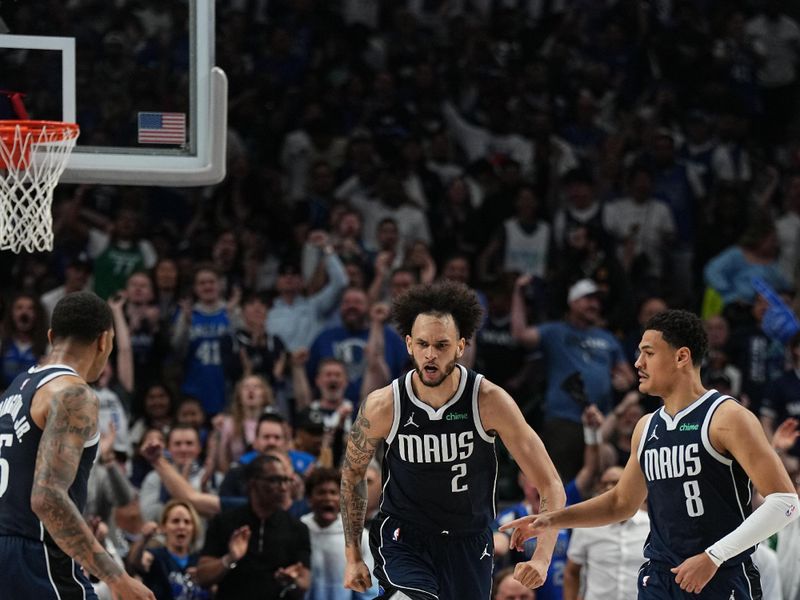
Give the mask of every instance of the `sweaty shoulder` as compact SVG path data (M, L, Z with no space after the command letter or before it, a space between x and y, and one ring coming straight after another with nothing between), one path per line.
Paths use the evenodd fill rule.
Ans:
M51 406L54 399L61 402L66 401L73 403L84 403L97 406L98 402L94 392L81 377L73 375L65 375L56 378L41 387L34 395L31 406L31 415L34 422L40 429L44 429Z

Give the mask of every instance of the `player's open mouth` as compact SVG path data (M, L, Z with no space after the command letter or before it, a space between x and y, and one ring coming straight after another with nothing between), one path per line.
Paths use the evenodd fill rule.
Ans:
M427 365L423 367L424 371L429 374L433 374L437 372L438 370L436 366L432 365Z

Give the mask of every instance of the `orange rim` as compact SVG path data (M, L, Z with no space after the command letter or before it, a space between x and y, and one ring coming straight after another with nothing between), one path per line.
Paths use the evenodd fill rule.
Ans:
M48 145L55 145L63 143L72 143L79 136L79 128L78 124L55 121L35 120L5 120L0 122L0 144L3 148L5 156L0 155L0 170L7 171L10 165L16 168L27 168L31 150L31 145L27 142L33 137L33 142ZM18 135L26 141L20 144L17 138ZM41 133L46 130L44 137Z
M6 120L0 122L0 138L7 142L12 139L18 127L22 133L39 132L45 129L55 132L57 138L64 140L73 138L78 136L79 130L79 126L74 123L40 120Z

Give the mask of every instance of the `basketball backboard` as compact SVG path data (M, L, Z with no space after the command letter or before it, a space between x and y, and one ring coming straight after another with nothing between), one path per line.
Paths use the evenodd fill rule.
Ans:
M166 185L182 186L214 184L224 178L227 111L227 81L223 72L214 66L214 0L67 0L0 0L0 91L19 92L28 118L78 123L81 133L61 181L71 183L101 183L127 185ZM9 101L8 93L0 94L0 118L24 118L18 113L19 103Z

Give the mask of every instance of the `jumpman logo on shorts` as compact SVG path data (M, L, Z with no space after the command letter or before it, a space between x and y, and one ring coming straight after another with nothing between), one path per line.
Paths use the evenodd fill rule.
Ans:
M487 543L484 548L481 556L479 560L481 560L485 557L491 557L491 556L488 552L488 543Z
M409 427L407 426L412 425L418 429L418 425L414 422L414 413L412 412L407 421L404 425L404 427Z
M647 440L647 442L648 442L654 439L659 441L659 438L657 434L657 430L658 424L656 424L651 434Z

